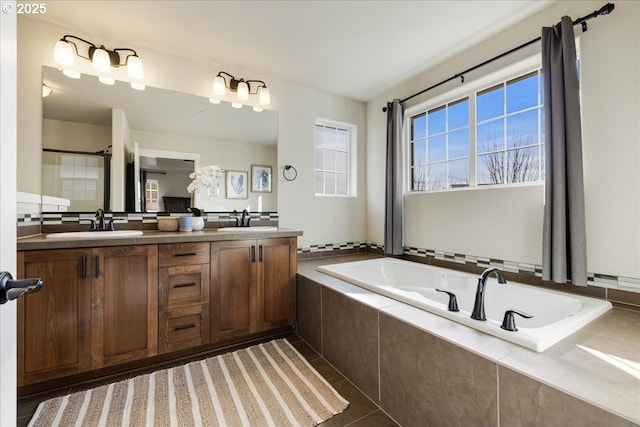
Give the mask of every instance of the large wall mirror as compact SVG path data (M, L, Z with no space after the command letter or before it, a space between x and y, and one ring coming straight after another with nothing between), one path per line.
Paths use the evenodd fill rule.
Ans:
M90 212L100 208L111 210L114 199L126 200L122 210L129 212L181 212L189 205L208 211L233 211L247 208L251 211L277 212L277 113L273 111L254 112L251 107L233 108L230 103L213 104L203 97L150 87L143 91L133 90L126 82L117 82L113 85L101 84L95 76L84 75L79 79L68 78L55 68L43 67L43 82L52 92L43 99L43 195L70 200L69 211ZM188 193L189 175L195 168L215 164L225 170L212 186L193 195ZM114 164L111 154L115 144L123 144L125 153L124 164ZM121 174L119 181L125 183L122 188L112 188L113 174ZM269 180L269 186L254 187L252 180ZM244 188L237 188L242 180Z

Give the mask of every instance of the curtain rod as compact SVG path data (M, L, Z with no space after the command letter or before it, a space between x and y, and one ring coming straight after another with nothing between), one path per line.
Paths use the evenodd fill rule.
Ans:
M423 94L433 89L451 81L460 78L462 83L464 83L464 75L497 60L537 42L541 40L541 36L531 40L478 64L452 76L420 91L401 100L400 102L403 103L413 98ZM583 33L587 31L587 25L586 21L601 15L608 15L614 10L615 5L611 3L608 3L592 13L579 18L573 21L573 26L581 24ZM388 111L386 106L381 109L384 112Z

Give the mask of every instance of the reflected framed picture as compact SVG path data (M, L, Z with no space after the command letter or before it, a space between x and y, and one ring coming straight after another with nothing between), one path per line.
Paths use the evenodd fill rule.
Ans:
M251 175L252 179L251 192L272 192L272 170L271 166L261 165L251 165Z
M248 172L244 171L240 171L226 170L226 199L248 199Z

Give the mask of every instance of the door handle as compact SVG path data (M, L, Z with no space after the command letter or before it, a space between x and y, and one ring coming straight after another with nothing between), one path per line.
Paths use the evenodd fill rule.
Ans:
M14 280L9 272L3 271L0 274L0 304L3 304L11 300L13 300L25 294L39 291L43 287L43 282L41 278L32 278L28 279Z

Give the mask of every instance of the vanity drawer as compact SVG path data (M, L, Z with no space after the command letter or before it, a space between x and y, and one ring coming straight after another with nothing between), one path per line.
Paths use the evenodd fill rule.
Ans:
M195 305L160 312L160 323L159 352L163 353L196 346L208 343L209 339L209 304Z
M187 243L165 244L159 245L159 250L158 254L159 260L159 267L166 267L201 264L209 264L209 242L199 242L197 243Z
M187 305L200 304L208 303L209 297L209 264L201 264L199 265L190 265L174 267L159 268L159 309L164 310Z

